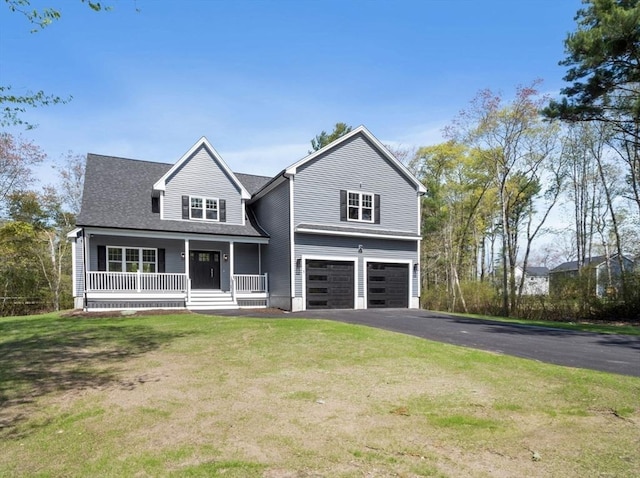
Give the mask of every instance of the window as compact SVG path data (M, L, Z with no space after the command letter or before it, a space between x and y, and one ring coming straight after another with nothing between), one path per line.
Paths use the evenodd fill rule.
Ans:
M190 219L201 219L215 221L219 221L219 203L218 199L198 197L190 197Z
M121 247L115 247L107 246L107 271L114 272L138 272L155 273L157 270L157 249Z
M373 222L373 195L368 193L356 192L348 191L347 220L350 221Z

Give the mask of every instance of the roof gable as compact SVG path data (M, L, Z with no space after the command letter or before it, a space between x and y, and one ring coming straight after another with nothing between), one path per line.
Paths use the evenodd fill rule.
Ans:
M352 138L359 134L363 135L385 159L386 159L415 186L418 192L422 194L426 193L426 188L398 159L394 157L384 145L365 127L361 125L348 133L322 148L308 155L285 169L284 173L288 175L295 175L299 168L322 155L330 150L338 147Z
M171 176L175 173L187 162L192 158L195 152L202 148L206 149L210 156L227 175L240 192L242 199L250 199L251 195L238 178L231 170L207 139L203 136L152 186L155 191L165 191L167 182Z
M245 225L202 221L187 221L160 219L160 215L152 212L150 186L141 187L141 184L149 185L164 175L173 166L169 164L113 157L93 154L88 154L87 158L84 189L81 211L77 219L77 226L137 230L220 235L233 236L268 237L256 222L252 215L248 214L248 220Z

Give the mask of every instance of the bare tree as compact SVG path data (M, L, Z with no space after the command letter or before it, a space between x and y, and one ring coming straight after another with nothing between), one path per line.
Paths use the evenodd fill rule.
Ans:
M55 166L60 178L60 191L59 193L61 201L67 206L69 212L77 216L80 211L81 206L84 183L86 159L84 155L76 154L70 151L61 158L62 162Z
M32 167L42 162L46 156L42 150L31 142L7 133L0 133L0 211L6 207L6 201L10 194L16 191L28 187L33 181Z

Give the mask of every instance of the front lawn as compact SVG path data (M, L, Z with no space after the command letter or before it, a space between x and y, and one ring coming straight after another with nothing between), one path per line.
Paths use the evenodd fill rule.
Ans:
M63 317L52 315L0 318L0 476L172 476L277 477L448 476L560 476L567 477L600 476L632 477L640 475L640 378L567 368L419 339L376 329L320 320L228 318L187 314L101 318Z

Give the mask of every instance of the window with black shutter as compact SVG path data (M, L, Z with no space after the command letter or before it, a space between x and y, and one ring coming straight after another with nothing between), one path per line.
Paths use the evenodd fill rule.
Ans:
M340 220L349 222L380 223L380 195L358 191L340 190Z

